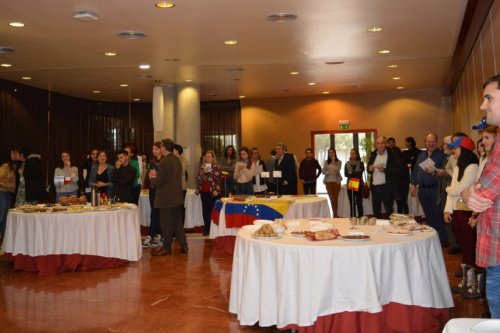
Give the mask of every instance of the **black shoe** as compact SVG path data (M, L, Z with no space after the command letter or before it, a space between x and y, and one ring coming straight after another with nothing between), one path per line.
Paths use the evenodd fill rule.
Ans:
M446 248L449 247L449 243L447 242L441 242L441 244L442 248Z
M181 247L180 252L186 254L189 252L188 249L189 248L182 248Z
M456 246L454 246L450 248L447 253L451 255L457 254L461 252L459 248Z

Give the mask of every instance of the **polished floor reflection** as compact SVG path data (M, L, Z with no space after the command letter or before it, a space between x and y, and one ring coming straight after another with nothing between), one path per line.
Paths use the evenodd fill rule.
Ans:
M172 256L152 257L147 249L139 263L131 264L127 267L86 272L66 273L51 277L40 277L33 273L13 271L10 263L0 260L0 332L190 332L276 332L276 328L243 327L239 326L235 316L227 312L228 306L232 256L212 254L211 240L192 236L188 238L190 250L189 254L180 254L177 248ZM458 296L454 296L456 306L452 311L452 317L479 317L485 309L483 304L476 300L463 300ZM445 259L451 282L456 284L459 279L452 276L460 261L460 255L448 255L445 249Z

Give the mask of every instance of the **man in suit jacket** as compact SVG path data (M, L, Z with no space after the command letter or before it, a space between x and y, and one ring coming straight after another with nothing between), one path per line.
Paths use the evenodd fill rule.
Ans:
M180 160L173 154L174 146L174 142L169 139L163 139L161 147L162 153L165 157L159 162L158 171L150 170L149 173L151 183L155 186L156 192L154 207L159 209L160 215L160 223L163 239L163 245L153 249L152 254L158 256L172 254L172 240L174 233L181 247L181 253L187 253L188 251L186 236L183 229L182 212L184 202L182 186L182 166Z
M372 201L373 211L376 218L381 218L381 205L383 202L387 215L391 215L393 211L393 206L395 194L397 190L398 177L401 169L398 159L392 150L386 147L386 138L383 136L378 136L375 143L377 149L371 153L368 165L368 173L372 175L370 184L371 184Z
M282 194L292 195L297 194L297 173L295 161L294 156L286 152L286 147L284 143L278 143L275 149L276 153L276 157L275 170L282 172L281 178L276 178L275 181L277 185L277 193Z

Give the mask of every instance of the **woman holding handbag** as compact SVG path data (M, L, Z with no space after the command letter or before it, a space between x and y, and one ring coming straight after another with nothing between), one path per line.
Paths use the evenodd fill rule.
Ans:
M352 186L350 190L348 185L347 195L349 200L350 210L350 217L359 217L363 216L363 207L362 203L363 199L362 194L364 186L363 177L363 173L365 169L364 164L361 160L359 152L357 149L351 149L350 153L350 157L345 165L344 170L344 174L347 179L347 184L357 184L357 186ZM357 215L356 212L356 207L357 209ZM357 187L357 190L354 189Z

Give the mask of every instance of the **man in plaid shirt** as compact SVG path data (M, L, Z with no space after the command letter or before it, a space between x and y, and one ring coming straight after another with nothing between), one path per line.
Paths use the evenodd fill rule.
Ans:
M482 213L478 216L477 227L476 264L481 267L485 267L486 271L486 294L492 318L500 318L500 135L497 135L493 153L477 184L461 194L473 211ZM500 75L496 75L485 82L483 86L484 91L483 96L484 99L480 109L486 112L486 117L488 125L493 125L500 126Z

